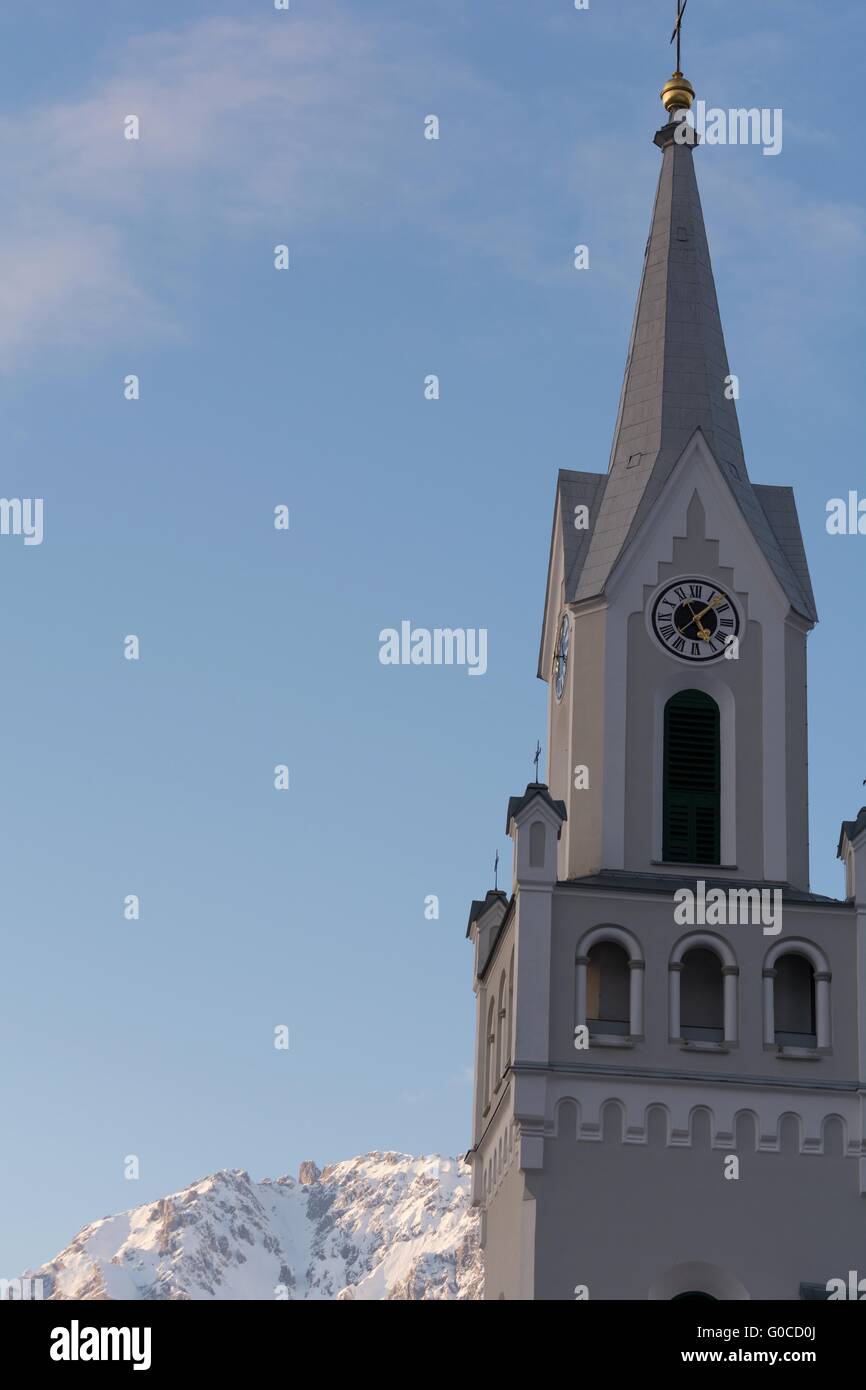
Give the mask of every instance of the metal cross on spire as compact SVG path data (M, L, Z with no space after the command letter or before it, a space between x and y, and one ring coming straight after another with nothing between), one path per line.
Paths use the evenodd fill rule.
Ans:
M539 763L542 751L541 748L540 741L537 741L537 748L534 756L535 770L535 781L538 785L539 775Z
M499 856L498 848L495 855L494 872L494 890L498 892L498 878Z
M670 42L673 43L676 39L677 49L677 54L676 69L677 73L681 73L681 35L682 23L686 7L688 0L677 0L677 20Z

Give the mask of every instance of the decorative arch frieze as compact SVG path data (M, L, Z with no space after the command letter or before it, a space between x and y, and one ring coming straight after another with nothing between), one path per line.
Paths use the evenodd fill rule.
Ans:
M669 1148L691 1148L709 1128L709 1146L713 1151L777 1153L794 1150L802 1154L866 1157L866 1144L859 1139L859 1102L857 1096L815 1095L797 1109L791 1107L791 1095L767 1090L758 1096L733 1087L729 1096L720 1091L715 1104L709 1106L700 1086L671 1089L648 1103L645 1083L618 1080L616 1090L583 1077L578 1083L564 1080L552 1089L546 1137L584 1143L612 1142L615 1130L622 1145L663 1145ZM612 1124L614 1108L619 1114Z

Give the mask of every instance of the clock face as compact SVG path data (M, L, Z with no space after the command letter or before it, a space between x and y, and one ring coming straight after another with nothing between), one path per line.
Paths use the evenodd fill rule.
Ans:
M559 632L554 660L554 677L555 691L557 700L561 699L565 685L570 639L570 628L569 615L565 614L562 620Z
M729 645L726 639L740 636L741 620L738 605L726 591L706 579L690 577L676 580L666 585L653 599L649 616L651 629L655 637L671 656L687 662L702 663L723 657Z

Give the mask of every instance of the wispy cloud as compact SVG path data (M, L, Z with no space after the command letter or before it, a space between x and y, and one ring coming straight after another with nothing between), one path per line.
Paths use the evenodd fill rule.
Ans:
M272 242L372 225L419 227L445 250L505 263L519 276L549 279L565 273L566 251L553 271L543 246L544 200L514 195L521 182L536 189L544 179L555 197L554 162L513 97L491 84L415 22L378 24L326 1L315 18L212 19L172 32L136 38L116 55L113 70L78 97L0 121L0 165L5 171L7 212L0 233L0 366L7 367L38 347L102 343L119 333L172 335L184 331L175 288L203 240L261 233ZM439 109L446 126L441 147L423 140L423 119ZM124 119L132 113L140 120L140 140L124 139Z
M177 330L171 314L145 288L129 264L121 236L114 227L74 219L68 213L30 231L9 218L0 236L0 364L4 369L21 360L21 353L46 345L70 348L112 336L123 324L134 320L145 334L171 335Z
M0 236L0 368L53 347L103 346L121 335L171 337L186 333L202 244L256 236L266 248L283 239L318 246L326 235L349 236L357 227L410 228L450 257L497 264L513 276L547 286L571 278L569 247L578 240L591 244L593 275L630 297L636 286L657 166L648 144L605 124L595 138L586 130L563 138L562 111L555 89L534 105L524 102L442 47L445 38L414 21L384 25L325 0L313 18L268 15L252 20L214 19L135 39L115 55L112 68L78 97L0 121L0 160L7 192ZM758 151L702 152L700 176L712 207L711 240L719 264L748 247L750 284L759 276L765 303L754 311L756 332L771 324L766 305L790 319L797 310L790 286L798 285L799 309L825 316L841 313L843 297L810 291L802 266L820 255L824 281L838 282L862 256L866 234L861 209L841 203L829 208ZM444 137L439 147L422 141L423 116L440 109ZM141 120L141 140L123 139L123 119L133 113Z
M361 24L333 15L318 20L208 21L175 33L137 39L118 55L114 72L81 97L0 122L0 159L7 189L0 241L0 362L7 365L20 351L50 342L88 342L134 321L134 331L170 332L176 326L163 282L171 247L181 256L202 239L265 224L287 234L364 204L364 189L394 151L394 107L400 95L387 80L391 57ZM122 123L128 114L139 116L140 140L125 140Z

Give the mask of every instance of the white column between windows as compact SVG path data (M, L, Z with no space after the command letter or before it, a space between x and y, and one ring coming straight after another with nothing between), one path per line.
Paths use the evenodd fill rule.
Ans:
M830 985L831 977L830 972L824 972L814 971L815 987L816 1043L818 1049L830 1048L831 1044L830 1011Z
M739 971L736 966L726 966L722 968L723 984L724 1026L724 1043L736 1044L738 1037L738 981Z
M772 1047L775 1042L774 995L774 984L777 972L774 968L764 968L763 973L764 1030L764 1045Z
M629 963L630 999L630 1032L633 1037L642 1037L644 1032L643 1017L644 972L645 968L643 961L632 959Z
M670 962L669 969L669 1031L671 1040L679 1040L681 1034L680 1015L680 989L681 975L683 967L682 962Z

